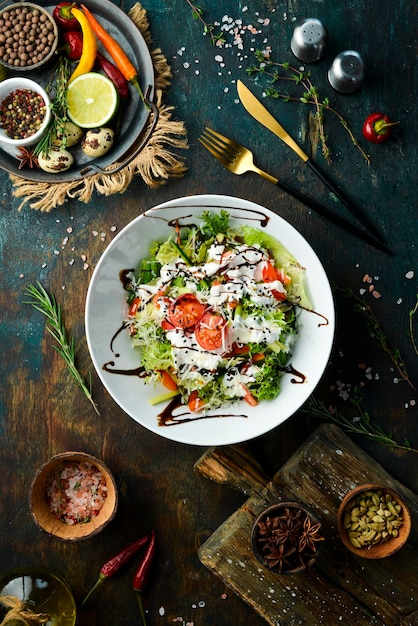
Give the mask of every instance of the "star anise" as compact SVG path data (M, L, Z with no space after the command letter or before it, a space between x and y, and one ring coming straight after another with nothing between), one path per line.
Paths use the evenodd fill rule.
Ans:
M21 145L18 149L19 169L24 169L22 168L28 167L32 169L38 167L38 157L34 153L34 148L27 148Z
M317 552L316 542L323 541L324 537L319 534L321 527L321 523L312 524L312 520L311 520L308 515L305 519L303 527L303 532L299 540L299 552L303 552L304 550L309 549L313 553Z
M306 512L299 508L293 507L285 507L278 515L268 516L257 524L257 540L266 566L279 572L305 567L315 557L317 550L316 543L324 539L319 533L322 524L314 522Z

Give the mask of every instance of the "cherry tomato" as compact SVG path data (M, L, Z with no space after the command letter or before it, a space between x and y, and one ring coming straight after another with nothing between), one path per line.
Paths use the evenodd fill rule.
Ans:
M277 281L280 281L283 285L288 284L291 280L283 271L278 269L271 263L267 261L262 270L262 274L263 280L266 283ZM271 292L275 299L279 301L282 301L286 299L286 293L279 291L275 289L272 289Z
M271 262L267 261L263 268L262 272L263 282L273 282L277 280L281 282L284 285L288 285L291 281L290 277L285 274L282 270L275 267Z
M198 396L198 392L195 390L196 391L192 391L189 397L188 403L188 407L191 412L197 412L201 411L204 407L204 401Z
M365 119L362 131L365 138L372 143L379 144L386 142L389 138L391 134L393 126L400 122L392 122L388 116L382 113L374 112Z
M168 322L175 327L180 328L187 329L195 326L204 313L205 307L197 298L194 294L183 294L170 303L167 316Z
M167 371L163 370L159 370L158 373L160 377L162 383L168 390L173 391L177 390L177 384L176 382L171 375Z
M210 311L206 311L196 325L195 334L196 339L200 346L205 350L215 350L222 346L224 337L224 329L227 321L219 314Z

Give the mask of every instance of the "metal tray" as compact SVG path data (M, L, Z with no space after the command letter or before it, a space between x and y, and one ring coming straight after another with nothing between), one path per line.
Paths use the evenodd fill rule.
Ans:
M150 52L141 33L129 17L118 7L108 0L86 0L85 4L114 38L120 43L137 70L140 84L146 99L147 106L143 103L137 90L131 85L129 99L122 104L121 126L118 137L112 150L102 157L95 159L88 158L79 147L70 148L76 162L69 170L56 174L50 174L38 169L19 169L19 161L13 154L7 151L5 144L0 145L0 168L8 172L32 181L56 183L78 180L96 173L112 174L126 166L143 148L149 139L158 119L158 109L153 102L155 85L154 69ZM37 81L45 87L53 76L54 66L53 61L46 69L21 72L8 71L8 77L22 75ZM50 0L40 0L35 2L52 13L55 3L51 5ZM0 8L7 6L10 2L0 3ZM117 162L117 166L113 168L108 167ZM103 52L100 42L97 47Z

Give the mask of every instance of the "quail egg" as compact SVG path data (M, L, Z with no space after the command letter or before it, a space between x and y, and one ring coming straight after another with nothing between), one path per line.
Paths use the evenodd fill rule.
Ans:
M112 129L103 127L89 130L82 141L81 146L82 151L88 156L93 158L105 155L111 148L114 142L114 132Z
M77 125L70 121L66 121L63 126L61 132L57 132L53 139L53 146L64 146L67 148L71 147L77 144L82 139L83 135L83 130Z
M50 173L59 173L68 170L74 162L74 159L70 152L64 149L57 147L52 147L50 151L45 155L39 153L38 160L39 167L44 171Z

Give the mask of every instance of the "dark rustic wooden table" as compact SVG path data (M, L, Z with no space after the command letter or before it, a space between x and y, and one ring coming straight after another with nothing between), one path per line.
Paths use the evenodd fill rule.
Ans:
M175 107L174 117L185 121L188 132L187 175L150 191L138 178L122 196L94 197L87 205L71 199L49 213L40 213L26 206L20 213L8 174L1 171L1 304L0 539L0 574L16 566L43 564L65 575L78 601L82 598L105 560L151 527L158 531L159 549L151 583L144 600L150 626L175 623L196 626L249 624L259 626L266 622L198 561L198 547L245 501L244 495L201 478L192 468L205 449L176 443L145 430L122 411L104 389L92 368L84 333L85 296L94 268L112 238L138 214L165 200L193 194L220 193L250 199L273 210L296 227L316 251L334 285L337 316L335 343L331 358L315 397L350 419L359 414L352 401L359 388L362 394L361 409L400 445L406 441L418 449L416 320L417 286L416 148L418 137L416 118L416 8L407 0L353 0L349 3L257 0L246 3L223 0L203 6L206 22L224 25L226 45L212 47L185 0L150 0L146 3L155 45L163 48L174 74L166 101ZM268 76L247 76L246 69L255 62L254 50L271 47L271 59L300 66L289 50L295 21L308 16L321 18L330 30L325 56L311 67L313 83L343 117L372 159L369 167L333 114L326 113L326 132L334 163L326 164L309 131L309 105L269 98L264 102L307 151L366 212L380 230L395 253L392 257L372 248L311 212L269 183L251 174L237 177L223 169L197 142L206 124L254 149L259 165L350 219L345 209L335 202L317 178L276 138L247 115L237 100L236 81L240 77L260 96L268 86ZM54 454L66 450L87 451L103 459L112 468L121 494L117 516L101 534L88 541L71 544L56 540L37 529L28 510L28 491L35 469ZM38 282L55 295L61 305L68 332L74 339L79 370L93 373L93 395L101 411L98 417L82 393L76 388L45 327L45 319L24 301L26 285ZM79 609L78 624L140 624L138 608L131 588L131 567ZM274 475L319 424L318 419L299 411L282 425L249 444L268 475ZM389 446L352 433L353 440L405 486L418 492L417 452ZM335 55L343 49L358 49L366 59L366 77L362 88L353 95L338 95L327 83L327 71ZM361 139L362 120L373 110L381 110L399 122L389 143L377 147ZM356 298L363 298L375 314L378 327L369 328L365 316L355 310ZM248 27L242 37L242 50L233 39L232 28ZM401 378L392 357L402 359L410 381ZM319 624L321 614L313 612L306 624ZM343 298L340 290L349 290L355 297ZM387 351L380 346L382 334L387 338ZM411 589L417 595L417 580L411 580Z

